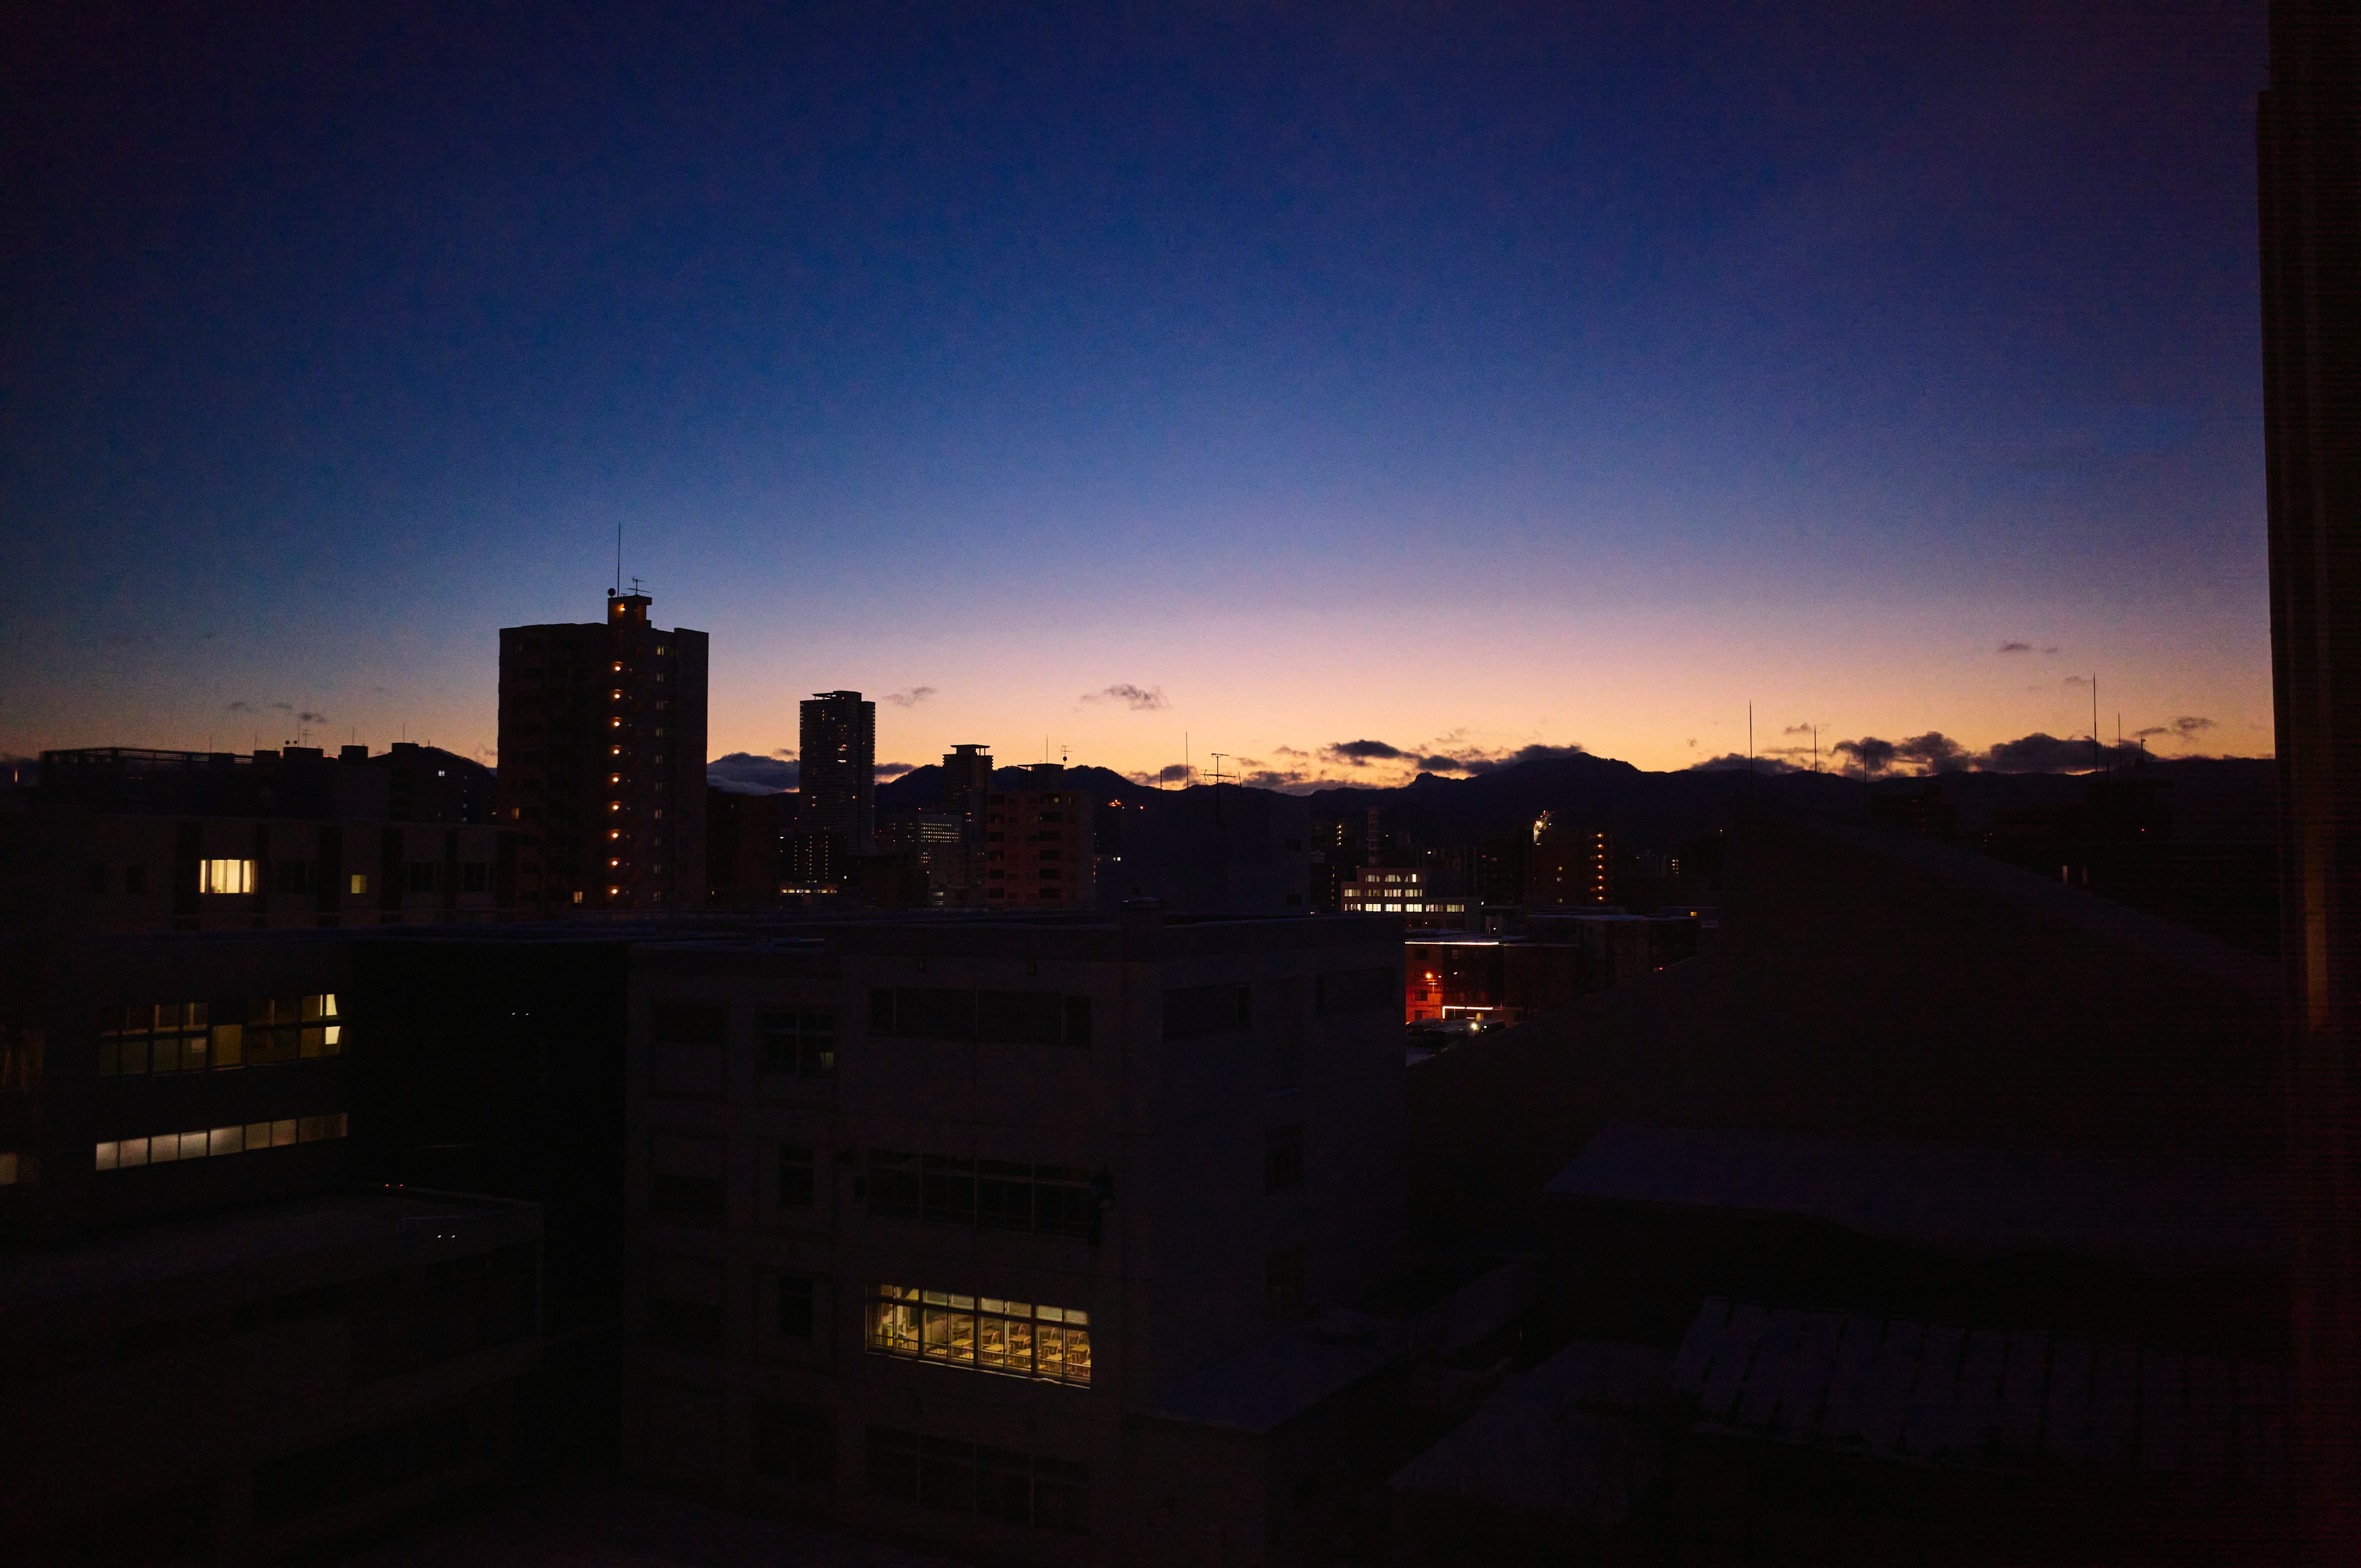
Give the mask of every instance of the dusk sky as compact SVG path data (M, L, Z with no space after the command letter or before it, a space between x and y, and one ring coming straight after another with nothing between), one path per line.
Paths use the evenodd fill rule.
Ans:
M493 759L498 627L599 618L620 524L659 622L712 633L711 751L792 750L799 697L847 686L880 697L879 758L923 763L961 740L1144 772L1218 750L1279 778L1397 782L1407 765L1333 752L1352 740L1467 760L1565 743L1662 769L1743 748L1750 701L1762 749L1940 729L1968 746L2087 730L2095 671L2105 732L2163 729L2158 750L2268 754L2271 741L2252 127L2266 66L2262 5L1892 5L841 8L394 7L148 14L5 39L0 410L0 748L423 740Z

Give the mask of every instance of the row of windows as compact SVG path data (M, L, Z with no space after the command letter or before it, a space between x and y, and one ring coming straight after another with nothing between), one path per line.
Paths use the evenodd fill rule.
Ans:
M872 1151L868 1162L868 1209L873 1215L913 1218L990 1229L1025 1231L1096 1240L1100 1194L1086 1171L1063 1167Z
M96 1143L95 1168L100 1171L242 1153L346 1136L346 1113L340 1113Z
M341 1054L341 1025L335 993L222 1002L163 1003L111 1010L101 1025L97 1069L101 1076L159 1074L272 1064Z
M1088 1314L1082 1310L885 1285L878 1287L868 1301L865 1345L873 1353L1078 1387L1088 1387L1092 1380L1092 1353Z
M870 1033L878 1036L1087 1047L1091 1044L1091 997L1048 992L988 991L939 988L879 988L870 992Z
M461 861L456 886L444 873L442 861L431 860L410 861L404 868L406 891L416 895L442 891L480 894L490 890L491 868L489 861ZM251 859L211 859L198 861L198 890L201 894L241 895L263 892L261 862ZM312 862L290 860L274 862L269 891L280 894L305 894L313 891L313 872ZM370 879L367 873L354 872L344 875L345 892L353 897L368 894ZM144 891L144 867L126 867L124 892L130 894ZM104 866L92 867L92 892L104 893Z
M1089 1469L1080 1464L873 1426L867 1433L865 1488L872 1497L918 1504L946 1512L971 1514L1015 1525L1074 1533L1088 1531Z

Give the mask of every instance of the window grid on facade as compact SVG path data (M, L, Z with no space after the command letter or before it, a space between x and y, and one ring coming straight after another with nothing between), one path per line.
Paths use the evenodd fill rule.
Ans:
M827 1409L774 1400L758 1400L753 1408L752 1456L753 1468L760 1476L807 1485L824 1484L830 1479L834 1467L835 1441L832 1416Z
M814 1206L816 1195L816 1166L813 1150L807 1146L781 1146L777 1158L777 1201L781 1208L807 1210Z
M836 1061L836 1015L832 1008L770 1012L762 1015L763 1071L768 1075L821 1079L833 1074Z
M103 1171L242 1153L346 1137L347 1125L346 1113L340 1113L101 1142L94 1145L94 1168Z
M267 1065L341 1054L341 1022L334 992L276 998L250 998L242 1003L160 1003L109 1011L101 1025L98 1055L99 1076L131 1076ZM227 1015L243 1012L242 1023Z
M1303 1124L1297 1123L1266 1132L1265 1162L1266 1191L1276 1192L1301 1187L1304 1176Z
M881 988L871 991L870 1034L875 1036L1087 1047L1091 1041L1091 997L1048 992L1015 992L935 988Z
M873 1353L1075 1387L1088 1387L1092 1379L1092 1350L1088 1313L1078 1310L885 1285L877 1287L867 1304L866 1347Z
M872 1497L921 1505L939 1511L976 1515L1014 1525L1076 1533L1088 1530L1089 1469L1085 1465L1060 1459L872 1426L866 1441L865 1488Z
M1097 1234L1098 1187L1081 1168L875 1150L868 1156L868 1210L873 1216L914 1219L986 1229L1023 1231L1094 1240Z

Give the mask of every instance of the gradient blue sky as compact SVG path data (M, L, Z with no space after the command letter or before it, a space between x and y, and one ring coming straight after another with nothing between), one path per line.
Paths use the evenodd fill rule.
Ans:
M834 686L924 696L881 710L881 756L919 762L964 740L1021 762L1049 745L1132 772L1219 750L1302 776L1380 775L1319 754L1345 739L1472 755L1563 742L1664 768L1741 746L1749 700L1765 749L1806 721L1834 739L1942 729L1970 745L2088 727L2087 671L2127 731L2190 718L2200 749L2262 754L2270 743L2251 121L2266 67L2262 5L1790 5L700 9L380 6L373 20L276 11L9 24L0 294L0 747L279 743L408 736L489 755L499 625L598 617L619 521L661 620L713 633L712 751L792 749L796 698ZM1161 705L1082 698L1125 684Z

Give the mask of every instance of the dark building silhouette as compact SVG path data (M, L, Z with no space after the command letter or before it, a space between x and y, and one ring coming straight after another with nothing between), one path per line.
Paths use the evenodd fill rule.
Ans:
M658 629L650 622L648 595L609 593L605 622L502 628L500 635L499 818L518 834L518 908L529 917L556 918L605 912L694 909L705 903L707 869L704 838L708 638L702 631Z
M785 847L796 798L793 794L748 795L707 786L707 903L713 907L741 910L770 909L779 904Z
M983 852L986 806L994 770L990 749L979 743L964 743L944 755L940 767L942 788L940 808L959 817L961 836L961 856L942 886L945 903L962 905L980 904L984 900Z
M356 744L333 759L315 747L225 754L109 748L45 752L42 784L0 810L0 929L85 932L235 931L504 919L513 907L512 837L473 811L489 795L489 770L434 748L401 747L375 758ZM394 815L396 798L407 808L434 814L423 821Z
M1712 950L1506 1032L1481 1034L1411 1069L1409 1091L1413 1245L1467 1262L1544 1259L1544 1336L1456 1431L1394 1476L1395 1518L1410 1561L1992 1562L2284 1561L2290 1509L2288 1254L2278 1063L2266 1048L2278 1017L2274 970L2256 956L1958 848L1861 828L1756 816L1729 834L1722 932Z
M2361 1551L2361 12L2334 0L2276 0L2270 9L2270 84L2260 97L2257 120L2267 456L2277 751L2281 778L2283 952L2290 991L2291 1102L2302 1216L2296 1313L2301 1447L2320 1561L2349 1561Z
M0 937L0 1424L39 1439L13 1446L0 1564L250 1561L358 1529L498 1478L514 1463L518 1405L539 1361L540 1213L532 1204L359 1185L354 1168L352 934L324 929L109 936L55 928Z
M1613 839L1606 830L1577 827L1559 820L1554 813L1544 811L1535 822L1526 864L1525 902L1538 905L1602 905L1613 903Z
M863 700L857 690L821 693L800 703L798 833L830 833L840 840L842 853L868 854L875 849L875 703Z
M1096 865L1093 837L1094 800L1082 779L1070 777L1061 763L1029 764L1024 771L1027 788L994 788L985 798L984 894L986 908L1092 908L1096 899Z
M1398 936L1380 922L1345 918L1179 922L1137 900L1111 920L1091 916L842 923L796 943L780 935L644 946L632 954L628 1205L633 1269L624 1463L635 1477L738 1506L784 1512L983 1562L1058 1564L1367 1561L1304 1550L1322 1507L1380 1482L1359 1429L1395 1402L1400 1350L1352 1309L1397 1277L1401 1211Z
M1110 910L1126 897L1152 896L1175 914L1247 916L1297 915L1312 912L1312 811L1301 799L1258 789L1216 784L1148 795L1133 802L1092 803L1103 820L1115 824L1114 840L1101 859L1099 902Z

